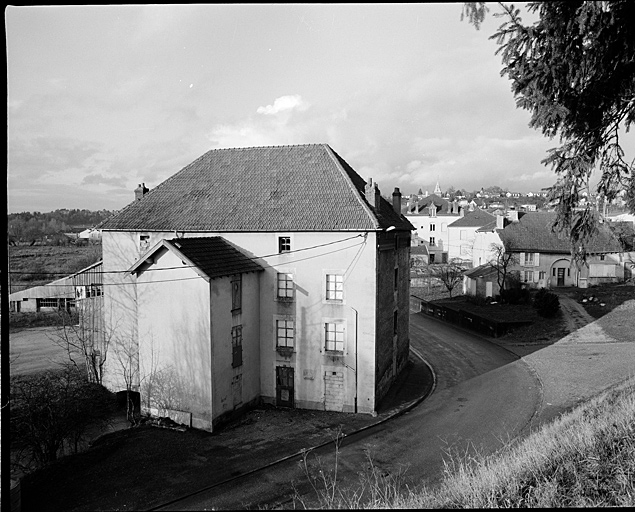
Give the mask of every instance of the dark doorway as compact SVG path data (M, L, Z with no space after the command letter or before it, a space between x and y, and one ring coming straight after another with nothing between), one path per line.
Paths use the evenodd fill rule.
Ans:
M276 367L276 402L277 406L293 408L294 404L294 369L290 367L282 367Z
M563 268L558 268L557 271L557 286L564 286L565 284L565 269Z

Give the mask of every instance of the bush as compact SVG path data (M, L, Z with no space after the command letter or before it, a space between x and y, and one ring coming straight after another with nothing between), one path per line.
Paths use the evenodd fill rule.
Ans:
M31 375L21 375L10 377L10 429L11 449L17 452L16 464L23 470L28 471L48 464L56 460L68 448L76 453L80 442L89 427L106 423L116 407L115 395L100 385L88 382L86 373L71 365L55 370L50 370Z
M501 290L500 299L505 303L513 305L524 304L528 304L530 300L530 293L528 289L519 287L514 287L509 289Z
M71 309L70 313L63 310L59 311L45 312L9 312L9 328L27 328L51 326L74 325L79 323L79 315L77 309Z
M549 292L546 288L541 288L536 294L533 301L533 306L537 311L538 314L543 317L548 318L554 317L560 310L559 298L555 293Z

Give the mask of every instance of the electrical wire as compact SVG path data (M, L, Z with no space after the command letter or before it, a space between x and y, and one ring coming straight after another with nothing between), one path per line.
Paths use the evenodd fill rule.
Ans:
M283 253L276 253L262 256L252 257L244 255L248 260L255 261L261 259L285 255L332 245L338 243L340 243L357 238L363 237L366 241L367 233L360 234L340 240L317 245L286 251ZM81 271L70 275L66 273L56 272L39 272L35 271L27 272L8 271L8 275L28 275L32 274L45 276L52 275L59 275L71 277L71 276L81 274ZM184 265L186 266L149 269L145 271L152 271L173 270L183 268L193 268L197 265ZM111 271L99 271L89 272L92 274L105 274L128 273L128 270L113 270ZM197 237L193 237L189 239L196 238Z
M366 244L366 238L362 242L316 255L282 262L274 264L270 264L270 267L286 266L292 263L313 259L343 251ZM196 277L176 278L163 280L126 282L112 283L92 283L101 286L115 286L145 284L165 282L174 282L198 279L202 279L201 275ZM44 284L47 288L56 287L68 288L72 284ZM183 266L179 267L169 267L178 270L178 269L193 268L193 266ZM324 244L314 247L321 247L325 245L333 245L332 244ZM352 237L346 240L356 238L363 235L357 235L356 237ZM108 272L104 272L101 274L108 274ZM113 273L120 273L119 270ZM167 269L157 269L160 270L168 270ZM357 253L354 258L358 257Z

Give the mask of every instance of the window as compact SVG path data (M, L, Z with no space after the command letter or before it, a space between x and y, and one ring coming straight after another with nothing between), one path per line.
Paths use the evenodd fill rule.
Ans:
M599 257L600 261L605 261L605 255L600 255Z
M294 320L276 320L276 347L285 347L292 348L294 345Z
M291 250L291 238L289 237L279 237L278 239L278 243L279 253L283 253L292 251Z
M528 252L524 253L524 265L527 266L534 266L534 253L533 253Z
M242 295L242 278L241 273L233 276L231 280L232 300L232 311L237 311L241 309Z
M431 223L430 225L430 229L431 233L433 231L435 231L436 227L437 226L433 223Z
M544 280L546 277L546 272L544 271L540 271L539 274L539 278L540 280Z
M59 304L58 299L56 298L40 298L42 299L37 299L38 308L39 307L49 307L58 308Z
M234 368L238 367L242 365L242 325L232 327L231 331L232 345L232 367Z
M435 262L435 254L430 254L429 257L429 263L431 264Z
M294 289L293 274L289 273L277 273L277 298L284 300L293 300L294 294Z
M343 301L343 275L339 274L326 274L326 300L332 300Z
M527 282L533 282L534 278L533 274L535 273L532 271L524 271L524 281Z
M140 235L139 238L139 249L140 253L144 253L145 251L149 249L149 235Z
M344 348L344 324L342 323L328 322L330 323L325 323L325 347L326 351L337 352L343 352Z
M430 237L429 240L429 244L430 246L434 246L435 244L435 237Z
M95 297L102 296L103 294L103 289L101 284L95 283L94 284L88 285L84 287L85 298Z

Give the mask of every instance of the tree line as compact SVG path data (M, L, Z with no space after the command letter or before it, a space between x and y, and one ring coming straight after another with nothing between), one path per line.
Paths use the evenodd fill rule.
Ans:
M111 216L114 212L106 210L93 211L82 209L60 209L46 213L36 212L22 212L8 215L8 228L7 233L8 243L14 245L22 243L28 243L32 245L37 242L58 245L68 244L68 239L63 233L76 232L94 226Z

